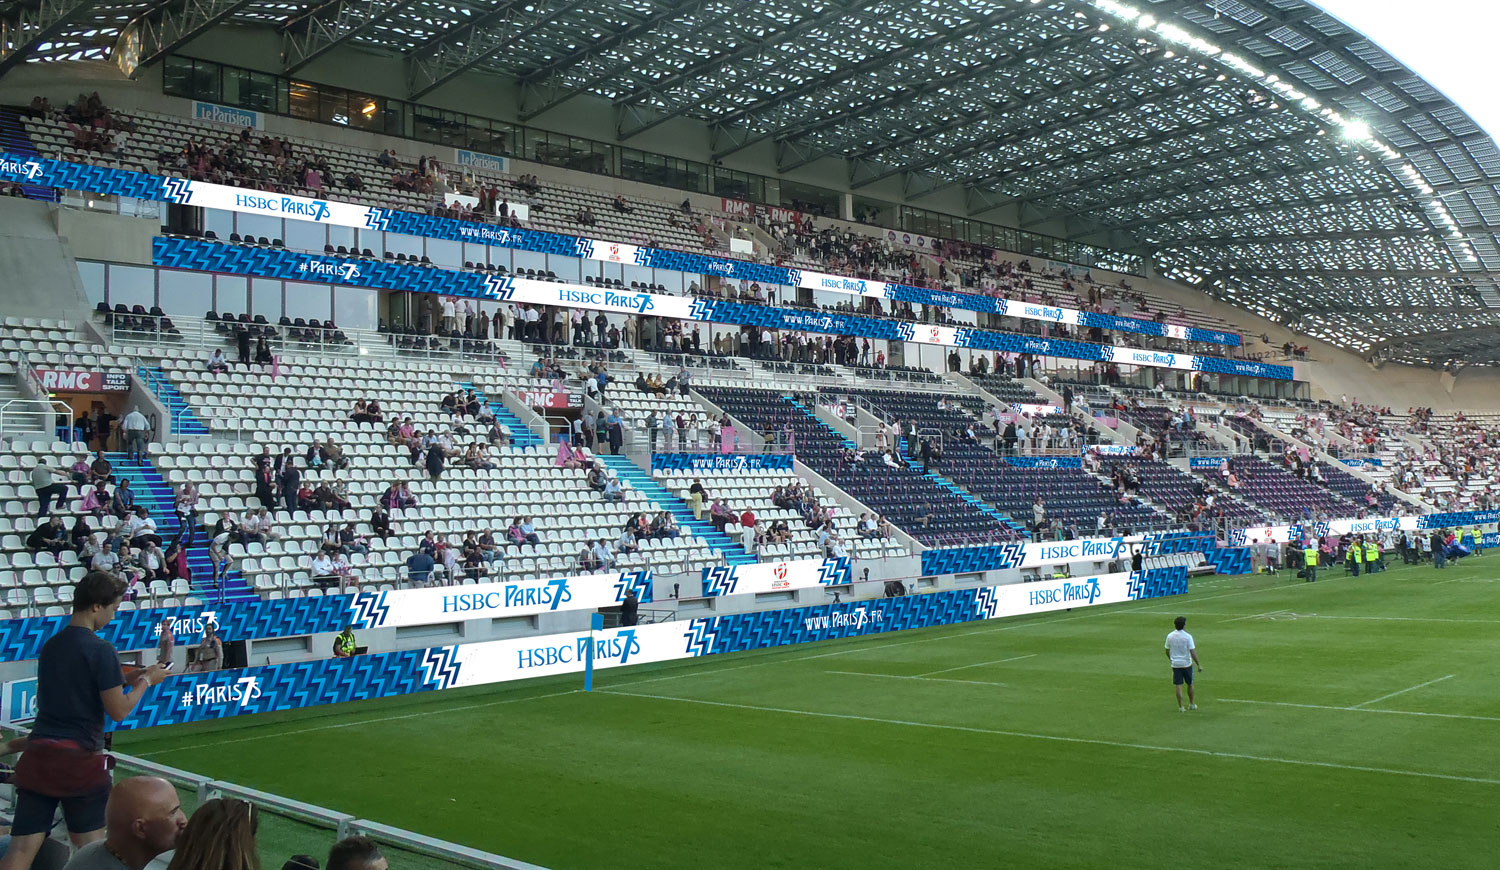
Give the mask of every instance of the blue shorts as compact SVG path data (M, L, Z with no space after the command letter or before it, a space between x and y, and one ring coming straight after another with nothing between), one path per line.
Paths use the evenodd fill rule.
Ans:
M15 837L39 833L46 834L52 830L56 810L61 806L66 826L70 833L80 834L103 830L105 826L105 810L111 787L107 786L82 795L61 798L48 796L18 788L16 792L17 801L11 834Z
M1186 684L1190 686L1193 685L1193 669L1190 665L1189 667L1173 667L1173 685L1179 685Z

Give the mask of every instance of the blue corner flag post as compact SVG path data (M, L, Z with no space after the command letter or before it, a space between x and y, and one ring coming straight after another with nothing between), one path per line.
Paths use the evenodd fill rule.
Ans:
M595 612L591 617L591 625L585 657L585 691L592 691L593 685L594 651L594 641L593 632L603 630L603 615Z

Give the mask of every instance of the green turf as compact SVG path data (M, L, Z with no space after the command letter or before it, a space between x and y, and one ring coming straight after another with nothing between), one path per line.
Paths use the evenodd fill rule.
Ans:
M1402 568L1356 580L1330 570L1318 584L1269 577L1203 578L1183 597L602 673L592 696L578 692L578 677L122 734L118 750L555 868L668 868L1159 867L1163 865L1261 867L1493 867L1500 844L1492 809L1500 793L1500 719L1498 555L1443 570ZM1199 712L1178 714L1161 643L1176 614L1187 615L1204 663Z

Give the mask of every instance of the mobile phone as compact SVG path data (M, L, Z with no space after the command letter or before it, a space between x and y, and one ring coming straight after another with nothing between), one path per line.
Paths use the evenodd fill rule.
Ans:
M169 671L173 669L175 662L168 660L168 661L160 663L163 669L164 670Z

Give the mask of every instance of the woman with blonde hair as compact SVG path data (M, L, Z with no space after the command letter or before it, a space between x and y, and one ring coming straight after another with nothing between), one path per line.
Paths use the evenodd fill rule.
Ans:
M258 825L258 812L250 802L231 798L216 798L202 802L192 815L178 839L174 855L167 870L261 870L256 840Z

